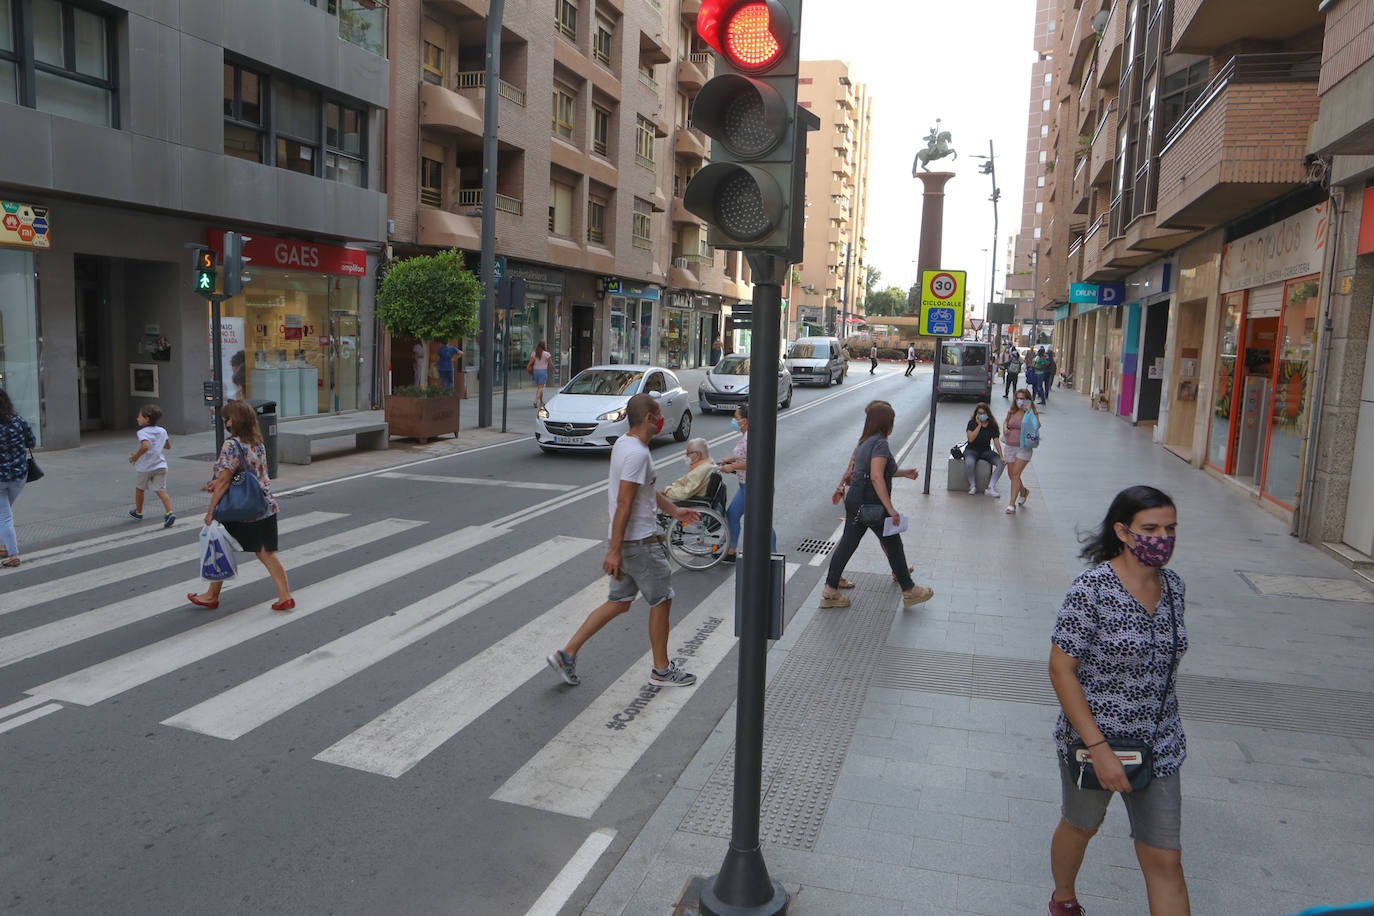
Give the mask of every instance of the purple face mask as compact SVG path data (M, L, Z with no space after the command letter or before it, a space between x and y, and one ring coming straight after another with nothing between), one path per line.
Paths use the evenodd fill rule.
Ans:
M1150 536L1129 531L1136 543L1127 547L1142 565L1149 567L1163 567L1168 563L1174 550L1176 536L1170 535Z

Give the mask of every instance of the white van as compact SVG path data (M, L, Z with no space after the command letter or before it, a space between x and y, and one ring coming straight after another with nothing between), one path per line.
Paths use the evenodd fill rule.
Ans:
M847 364L841 343L836 337L804 337L791 342L788 347L785 362L795 384L820 384L828 387L832 383L842 384L847 373Z

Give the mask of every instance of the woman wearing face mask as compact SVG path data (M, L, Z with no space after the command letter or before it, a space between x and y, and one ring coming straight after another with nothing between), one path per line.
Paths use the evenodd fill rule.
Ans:
M723 459L718 468L723 472L735 473L739 484L738 490L727 508L727 520L729 529L731 546L723 559L727 562L736 562L736 549L740 542L741 524L745 509L748 429L748 405L742 405L737 408L731 423L733 429L743 433L730 458ZM776 551L776 534L774 530L771 535L772 539L772 549Z
M1075 882L1089 842L1100 826L1114 792L1122 793L1145 882L1150 916L1189 916L1190 906L1180 853L1181 792L1179 771L1187 750L1174 688L1178 661L1189 647L1184 622L1184 583L1175 572L1164 569L1174 549L1177 513L1170 497L1151 486L1134 486L1117 494L1100 528L1086 540L1081 556L1093 565L1076 578L1059 612L1052 640L1049 675L1062 709L1054 732L1060 760L1063 814L1051 844L1051 866L1055 887L1049 905L1050 916L1075 916L1084 912L1076 899ZM1152 754L1149 785L1133 790L1123 765L1108 748L1125 739L1144 743ZM1101 788L1081 788L1075 741L1084 745Z
M996 487L1005 466L998 424L992 416L990 405L979 401L967 426L967 444L963 454L969 486L969 495L977 495L977 461L986 460L993 468L986 494L995 498L999 497Z
M1020 387L1015 393L1015 401L1004 420L1003 455L1011 482L1010 500L1005 510L1005 514L1015 514L1018 501L1024 507L1030 491L1022 482L1022 474L1032 457L1030 438L1039 439L1039 418L1030 391Z

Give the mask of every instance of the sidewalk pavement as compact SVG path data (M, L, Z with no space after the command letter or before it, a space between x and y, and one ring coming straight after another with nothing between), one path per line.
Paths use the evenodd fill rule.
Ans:
M15 518L21 553L104 530L161 524L163 509L155 493L145 493L144 520L138 523L126 514L133 508L135 474L127 459L138 447L134 430L86 433L79 448L36 452L36 458L45 475L41 480L26 486L15 505ZM279 495L331 480L426 459L454 454L530 434L533 412L523 391L512 393L510 433L501 434L499 395L492 428L477 428L477 400L465 400L459 437L445 436L422 445L417 440L393 438L387 450L355 450L352 435L317 443L310 465L279 464L273 488ZM194 434L172 436L168 452L168 490L179 524L199 526L209 499L204 491L216 453L213 430ZM374 415L379 422L383 411L359 413L359 418ZM290 419L278 423L287 428Z
M943 489L948 446L960 438L973 405L943 403L939 411L932 493L922 497L919 483L897 482L897 503L915 519L904 539L918 582L934 586L934 600L904 611L875 540L867 537L845 574L859 583L847 610L820 610L818 585L770 652L761 834L768 870L792 894L791 916L914 914L1043 914L1052 889L1047 848L1058 817L1059 784L1051 734L1058 708L1045 671L1053 620L1070 580L1084 565L1076 558L1078 534L1098 524L1117 490L1148 482L1172 494L1180 509L1179 548L1171 565L1187 582L1187 623L1192 646L1182 664L1179 691L1190 753L1182 771L1184 863L1194 912L1206 916L1277 914L1369 898L1374 847L1374 593L1339 562L1289 536L1283 525L1229 488L1150 443L1148 431L1089 410L1083 397L1060 390L1043 410L1043 442L1028 470L1029 506L1005 516L1004 501ZM596 915L696 913L693 878L716 873L729 846L734 710L727 713L583 912ZM1116 801L1089 851L1078 884L1079 898L1092 916L1137 916L1147 908L1123 807ZM903 464L924 466L924 438Z

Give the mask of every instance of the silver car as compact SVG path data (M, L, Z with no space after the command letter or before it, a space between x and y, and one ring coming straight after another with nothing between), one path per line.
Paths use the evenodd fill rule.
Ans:
M707 373L698 390L698 405L702 414L708 414L715 410L734 411L736 407L749 402L750 366L750 355L740 353L725 356ZM793 379L788 369L779 360L778 371L778 406L784 409L791 405L793 393Z
M647 365L605 365L586 368L565 385L536 415L535 440L544 452L559 450L575 451L610 450L616 439L628 433L627 406L631 396L645 392L658 400L664 419L663 431L681 442L689 438L692 425L688 394L670 370Z

